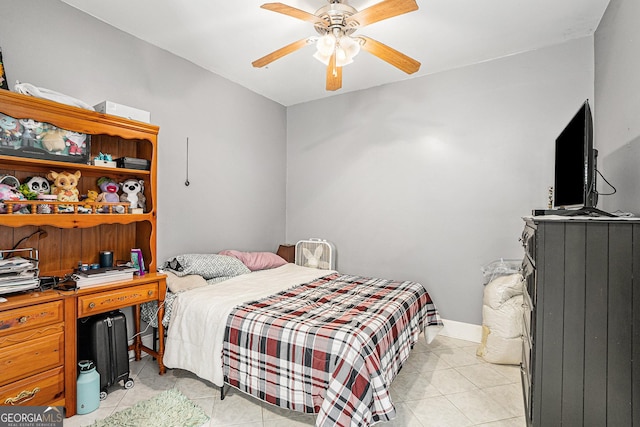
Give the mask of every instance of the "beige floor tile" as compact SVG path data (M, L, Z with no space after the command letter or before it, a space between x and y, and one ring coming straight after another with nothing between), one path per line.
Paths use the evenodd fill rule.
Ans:
M490 395L483 390L473 390L465 392L447 395L446 398L450 401L475 424L497 421L513 417L510 411L491 397Z
M430 381L430 385L436 388L443 395L467 391L476 390L477 386L475 385L456 370L452 368L448 369L440 370L432 372Z
M484 363L484 364L471 365L455 368L455 370L461 374L475 385L480 388L492 387L500 385L509 384L510 380L493 367L493 365Z
M521 370L519 365L510 365L492 364L493 368L507 378L513 383L521 383Z
M226 397L223 401L216 400L213 407L210 424L217 426L227 426L251 423L262 423L262 407L259 401L243 394L233 394Z
M375 426L394 427L424 427L410 409L410 405L416 404L412 402L408 402L406 403L396 403L396 418L390 421L383 421Z
M264 427L305 427L314 426L315 422L315 418L303 417L295 417L293 418L281 418L269 420L266 420L260 425Z
M411 400L419 400L440 395L441 393L432 382L434 372L429 373L401 372L402 375L398 375L392 384L390 389L393 402L405 402Z
M306 417L311 418L315 420L315 414L306 414L302 412L294 411L289 409L277 407L277 406L264 402L262 402L262 415L263 421L268 421L281 418L293 418Z
M470 365L486 363L482 359L467 351L463 348L442 348L434 350L437 355L452 367L468 366Z
M517 418L512 418L493 422L480 424L479 424L474 427L526 427L526 422L524 417L515 417Z
M499 403L509 410L512 416L524 416L524 401L522 388L519 383L512 383L510 384L486 388L483 389L486 393Z
M428 372L440 369L445 369L451 367L448 363L433 352L413 352L403 366L402 371Z
M471 421L454 405L444 396L438 396L412 402L407 404L411 411L423 427L462 427L472 425Z
M88 414L81 415L77 415L63 420L63 427L78 427L87 426L93 423L98 420L104 419L113 413L117 409L114 407L105 407L101 406L96 410Z
M220 389L210 382L198 378L188 377L176 378L175 387L178 389L186 396L191 399L202 398L220 398Z

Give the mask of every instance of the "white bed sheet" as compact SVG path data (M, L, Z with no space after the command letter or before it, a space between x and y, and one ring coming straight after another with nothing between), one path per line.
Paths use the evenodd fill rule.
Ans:
M202 378L210 381L217 386L222 386L224 382L222 367L222 355L224 335L227 318L234 307L245 302L256 300L313 280L334 272L333 270L322 270L300 266L289 263L281 267L244 274L219 283L179 293L174 301L172 314L167 336L163 361L166 367L184 369L192 372Z

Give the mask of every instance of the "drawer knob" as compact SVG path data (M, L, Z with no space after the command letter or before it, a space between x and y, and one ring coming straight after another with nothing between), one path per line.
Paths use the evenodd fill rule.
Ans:
M31 391L25 390L19 393L16 397L12 398L7 398L4 403L6 405L12 405L21 404L30 400L34 398L36 394L40 391L40 387L36 387Z
M18 321L21 325L22 324L26 323L28 320L27 316L23 316L18 319Z
M152 296L153 295L153 291L152 290L148 290L148 296Z
M95 303L94 302L90 302L88 306L91 310L93 308L95 307Z

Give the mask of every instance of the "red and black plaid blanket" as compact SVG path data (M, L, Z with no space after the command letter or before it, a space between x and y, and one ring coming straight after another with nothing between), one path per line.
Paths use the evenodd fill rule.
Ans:
M223 350L223 365L225 381L242 391L277 406L307 413L317 413L316 426L367 426L378 421L390 420L396 415L389 393L389 387L424 328L431 326L442 327L438 312L422 284L342 275L335 273L263 299L236 307L228 317Z

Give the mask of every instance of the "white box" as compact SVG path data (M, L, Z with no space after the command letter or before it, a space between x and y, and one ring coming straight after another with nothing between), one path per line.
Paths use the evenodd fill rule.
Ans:
M93 159L93 165L98 166L114 168L117 168L117 163L114 161L110 161L95 159Z
M141 122L150 123L150 112L119 104L109 101L104 101L94 106L95 110L102 113L114 115Z

